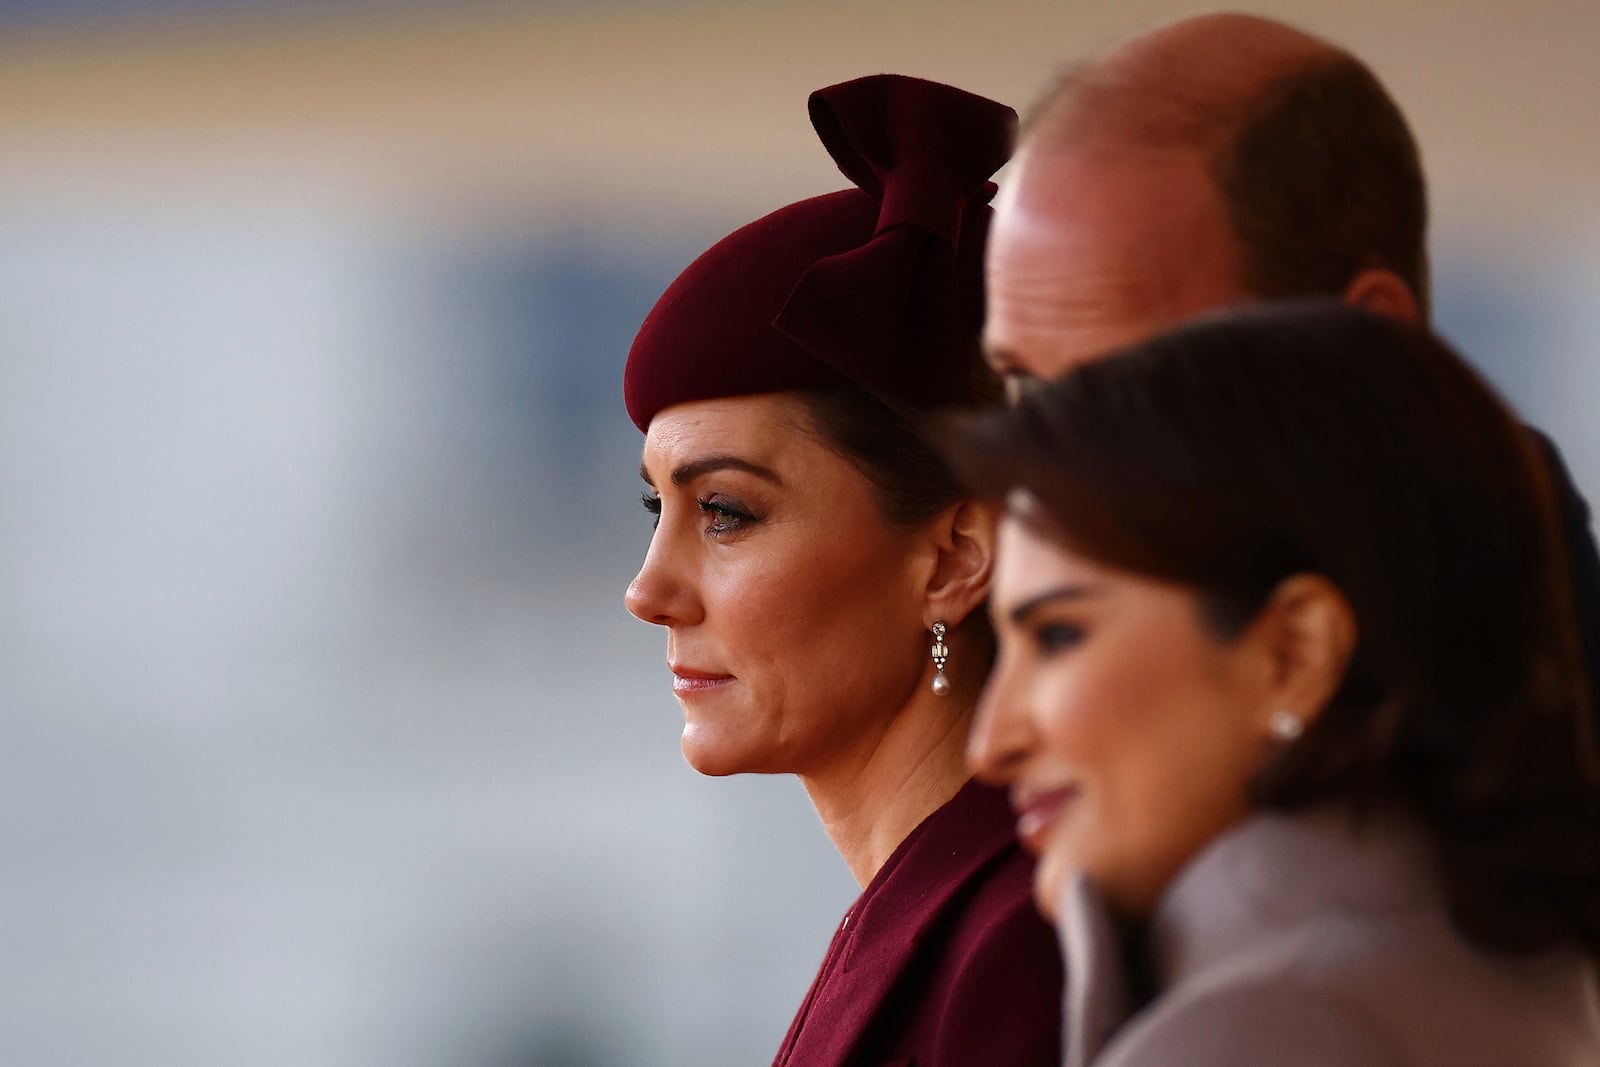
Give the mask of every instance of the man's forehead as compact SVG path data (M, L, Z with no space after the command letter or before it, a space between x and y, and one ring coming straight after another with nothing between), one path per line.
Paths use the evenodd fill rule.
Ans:
M988 308L984 338L992 365L1001 370L1021 370L1040 376L1055 376L1079 361L1139 339L1181 317L1237 299L1238 277L1229 226L1203 160L1194 152L1122 150L1097 146L1074 151L1026 149L997 201L987 254Z
M1135 233L1191 215L1188 225L1221 223L1220 201L1204 157L1197 150L1146 149L1095 142L1078 147L1023 147L994 202L995 215L990 246L992 255L998 237L1003 245L1051 244L1070 230L1073 235L1096 235L1103 239Z

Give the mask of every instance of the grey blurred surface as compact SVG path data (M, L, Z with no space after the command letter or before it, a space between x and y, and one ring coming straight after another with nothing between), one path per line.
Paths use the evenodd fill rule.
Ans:
M804 122L806 91L880 68L941 77L1022 105L1058 62L1183 5L919 4L510 6L257 22L123 28L53 19L46 32L0 36L0 1061L7 1064L586 1065L738 1065L768 1060L855 888L792 780L700 780L681 763L660 634L626 616L620 598L649 536L635 477L639 439L620 408L619 373L634 326L667 281L709 241L779 202L841 185ZM1368 53L1417 122L1436 189L1439 323L1562 448L1591 499L1600 493L1595 357L1600 350L1600 171L1585 112L1597 79L1577 42L1600 40L1600 16L1591 2L1519 8L1438 2L1405 6L1261 4Z

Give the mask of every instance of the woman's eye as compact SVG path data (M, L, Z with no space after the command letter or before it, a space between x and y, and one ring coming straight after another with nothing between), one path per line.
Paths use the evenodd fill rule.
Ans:
M728 501L715 497L698 500L699 509L710 519L705 532L712 536L717 536L737 530L754 521L754 516L744 509Z
M647 491L641 495L641 502L646 511L653 515L652 529L658 528L662 509L660 495Z
M1041 624L1034 630L1034 641L1041 651L1048 653L1064 651L1074 647L1081 643L1084 637L1084 631L1080 627L1067 623L1058 622Z

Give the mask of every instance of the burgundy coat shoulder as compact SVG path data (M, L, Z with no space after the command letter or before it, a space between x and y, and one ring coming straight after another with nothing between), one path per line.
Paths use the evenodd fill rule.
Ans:
M774 1062L775 1067L872 1067L912 1064L923 1067L1055 1067L1061 1057L1062 964L1053 931L1035 910L1032 898L1033 861L1016 843L1013 816L1002 792L971 781L908 836L844 917L814 982Z

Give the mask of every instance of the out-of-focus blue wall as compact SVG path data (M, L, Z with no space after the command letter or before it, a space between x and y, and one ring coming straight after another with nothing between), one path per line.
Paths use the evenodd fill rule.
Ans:
M640 438L620 409L620 371L634 328L665 283L702 247L763 209L840 184L804 122L806 90L885 67L949 79L1024 104L1051 66L1182 5L1021 5L999 17L974 3L925 4L902 33L893 6L771 4L437 8L256 8L245 23L174 4L84 23L1 7L0 126L0 1062L24 1064L735 1065L769 1058L855 888L792 780L701 780L681 763L660 634L626 616L620 599L649 537L635 476ZM1567 143L1588 133L1553 102L1544 129L1477 146L1458 134L1448 97L1500 15L1480 4L1472 36L1440 37L1457 6L1354 4L1336 25L1290 3L1251 5L1306 20L1374 56L1445 168L1435 259L1440 324L1561 444L1591 498L1600 490L1600 430L1593 425L1600 243L1593 226L1551 224L1600 216L1600 193ZM1529 49L1486 73L1510 84L1581 76ZM1597 29L1587 3L1548 10L1549 40ZM1528 185L1503 157L1525 151Z

